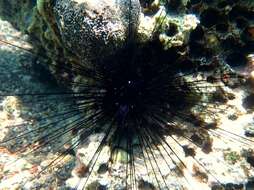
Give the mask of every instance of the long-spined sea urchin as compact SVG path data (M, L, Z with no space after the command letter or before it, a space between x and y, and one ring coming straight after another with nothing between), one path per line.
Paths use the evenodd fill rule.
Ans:
M217 12L214 4L203 2L190 1L185 5L195 12L201 6L204 10L201 15L201 23L190 35L189 42L184 45L164 48L159 34L162 27L168 27L167 34L172 35L172 25L161 26L166 17L160 15L159 23L152 31L151 37L148 41L137 42L135 34L135 28L132 22L131 1L123 1L129 8L127 20L128 35L122 47L118 47L115 51L100 59L96 58L91 64L85 65L81 62L74 64L63 63L49 64L55 71L60 71L64 80L57 89L23 93L6 92L2 89L2 98L8 95L20 97L19 101L8 96L7 101L12 105L4 104L4 109L11 114L6 117L12 117L13 105L19 106L20 102L26 104L49 105L42 108L36 119L37 124L30 126L24 123L18 126L8 126L14 129L14 134L7 134L2 141L1 145L13 150L12 146L23 156L40 154L49 150L58 152L58 156L52 157L52 161L42 165L41 169L34 174L33 181L48 172L64 158L76 151L78 162L75 172L79 179L73 188L84 189L98 189L102 188L117 189L184 189L195 189L199 188L193 182L192 177L200 180L201 184L209 181L212 188L227 188L219 175L203 162L199 155L205 153L212 158L213 141L232 142L251 148L253 140L240 135L236 132L220 125L219 114L234 110L227 102L235 98L231 88L235 88L241 85L251 85L244 75L238 74L227 65L235 66L234 62L241 63L247 63L246 53L252 53L250 24L243 31L244 38L241 42L245 52L229 51L228 43L234 42L236 34L231 39L226 35L219 36L207 32L207 28L218 30L219 26L228 22L215 18L210 20L204 19L211 11L220 14L228 14L230 19L234 23L235 8L245 6L234 2L226 6L233 6L231 11L224 13ZM185 6L174 1L166 1L164 5L176 10L184 9ZM109 181L105 187L97 173L101 172L103 165L106 170L106 176ZM225 152L224 156L232 163L238 159L237 153ZM151 1L142 1L141 4L152 11L156 11L156 5L151 5ZM22 182L23 188L41 188L32 186L27 179ZM218 38L225 39L222 42L223 52L218 54L219 44ZM54 106L60 102L60 97L66 104L60 108ZM0 39L2 43L15 46L15 43ZM244 153L251 163L251 150ZM39 53L37 58L46 60L45 55ZM246 20L251 14L251 9L246 12ZM22 48L33 54L37 54L32 50ZM21 158L16 159L10 165L19 162ZM222 56L226 56L226 64L222 60Z

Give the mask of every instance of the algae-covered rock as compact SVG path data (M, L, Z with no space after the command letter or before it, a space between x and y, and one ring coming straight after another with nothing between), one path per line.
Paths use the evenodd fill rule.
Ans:
M39 55L40 58L46 62L51 61L60 62L61 58L64 57L63 54L67 54L65 50L60 41L60 37L54 17L53 12L53 1L45 0L26 0L19 2L15 0L5 1L0 1L0 17L10 22L11 24L24 33L28 34L30 38L30 41L33 45L33 51L35 55Z
M100 60L104 57L108 56L124 45L135 37L141 12L139 0L132 0L130 1L120 0L57 0L53 1L49 0L38 0L36 1L28 0L17 3L15 0L7 1L0 1L0 16L9 21L17 28L27 34L31 37L31 41L34 46L33 52L48 62L48 67L55 76L65 75L61 70L64 65L83 64L81 65L96 64L96 60Z
M34 9L36 5L36 1L34 0L24 0L20 2L15 0L1 0L0 3L0 17L3 19L10 21L15 27L20 28L18 29L24 32L25 32L26 28L31 24L33 18L34 10Z
M166 49L177 46L181 46L187 41L189 32L194 29L199 22L195 16L182 14L179 16L173 15L164 8L168 6L172 8L173 4L164 5L162 1L156 0L151 2L151 6L139 0L133 0L129 1L123 0L57 0L53 1L49 0L26 0L18 3L14 0L8 1L4 0L0 2L0 16L9 21L22 31L28 33L34 46L34 52L43 55L43 57L49 59L52 65L71 64L81 64L85 65L94 64L99 60L110 55L130 41L135 41L135 43L145 43L153 38L155 34L159 37ZM51 67L51 71L59 74L59 67Z
M54 11L57 24L61 34L61 37L65 46L83 59L87 60L95 60L111 54L118 48L124 45L127 40L134 34L138 24L140 12L140 6L138 0L127 1L103 0L57 0L54 6Z
M181 46L187 43L189 36L190 32L196 28L199 23L198 19L195 15L191 14L184 14L182 13L176 14L172 11L167 11L166 5L160 4L160 1L156 0L151 4L150 9L154 10L157 6L157 11L152 14L146 14L146 12L142 13L140 18L140 22L138 32L139 41L144 42L150 40L157 35L164 47L164 49L168 49L172 47L176 47ZM147 11L146 9L143 10Z
M159 37L161 42L164 46L165 49L168 49L172 47L182 46L188 42L190 32L196 28L199 22L199 21L196 16L191 14L186 14L188 15L174 17L176 16L166 16L166 17L162 23L162 31Z

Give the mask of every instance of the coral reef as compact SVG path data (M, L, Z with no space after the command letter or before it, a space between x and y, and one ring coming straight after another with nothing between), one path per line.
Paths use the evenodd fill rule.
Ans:
M4 2L2 2L1 13L4 17L22 31L28 33L34 46L34 52L44 55L48 58L55 64L82 64L86 65L95 64L98 60L113 54L116 50L124 46L127 40L136 38L134 43L145 43L153 38L153 33L158 30L160 40L164 45L166 49L176 46L181 46L188 41L188 37L191 30L195 29L199 21L193 14L186 15L182 14L180 16L168 14L164 6L160 5L160 1L154 1L151 6L144 9L138 0L126 1L77 1L61 0L53 2L46 0L38 0L35 4L34 1L25 1L18 5ZM64 75L58 65L54 67L50 66L50 70L57 76ZM7 14L4 10L11 12L17 11L17 14ZM151 8L153 13L147 14Z

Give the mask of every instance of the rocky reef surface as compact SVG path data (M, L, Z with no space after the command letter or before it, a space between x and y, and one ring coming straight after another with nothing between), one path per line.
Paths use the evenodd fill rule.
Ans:
M160 38L166 49L176 46L181 46L187 43L189 34L191 30L195 29L199 21L193 14L168 14L166 8L160 5L160 1L150 2L153 10L150 14L149 8L141 7L139 0L125 1L116 1L112 0L108 1L74 1L65 0L53 1L41 0L36 2L32 1L25 1L17 6L12 0L11 2L1 1L0 12L4 19L9 21L20 30L26 33L31 37L31 41L34 46L34 51L47 57L53 64L49 65L72 64L76 64L93 65L100 60L111 55L118 49L124 46L127 41L133 40L137 43L144 43L154 38L153 33L158 30ZM55 73L55 76L63 74L58 67L54 67L50 66L50 70ZM149 13L145 15L144 8Z

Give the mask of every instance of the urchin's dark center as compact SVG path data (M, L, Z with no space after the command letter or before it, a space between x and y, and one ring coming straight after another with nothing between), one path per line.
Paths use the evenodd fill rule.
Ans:
M125 83L120 86L114 88L114 93L113 97L115 97L115 99L113 101L116 106L125 107L127 107L127 109L136 109L134 108L138 107L139 101L140 103L142 99L141 98L143 94L143 82L139 80L127 79L127 81L125 81Z
M157 44L148 44L138 48L128 47L118 52L112 57L102 63L103 69L103 83L105 90L105 94L102 101L102 108L105 114L112 116L115 115L120 122L124 121L128 124L134 123L137 120L148 120L155 115L164 115L164 117L169 117L173 115L175 111L187 106L189 101L187 99L192 90L184 83L181 78L176 77L179 72L179 67L177 67L175 63L178 58L177 52L165 51L161 46L157 46Z
M113 73L106 84L106 94L103 101L104 109L110 112L114 112L118 115L119 119L125 119L129 115L139 114L144 113L146 108L146 104L145 100L147 96L147 86L146 82L147 80L143 73L138 73L138 69L132 69L131 64L127 63L124 67L119 67L115 73Z

